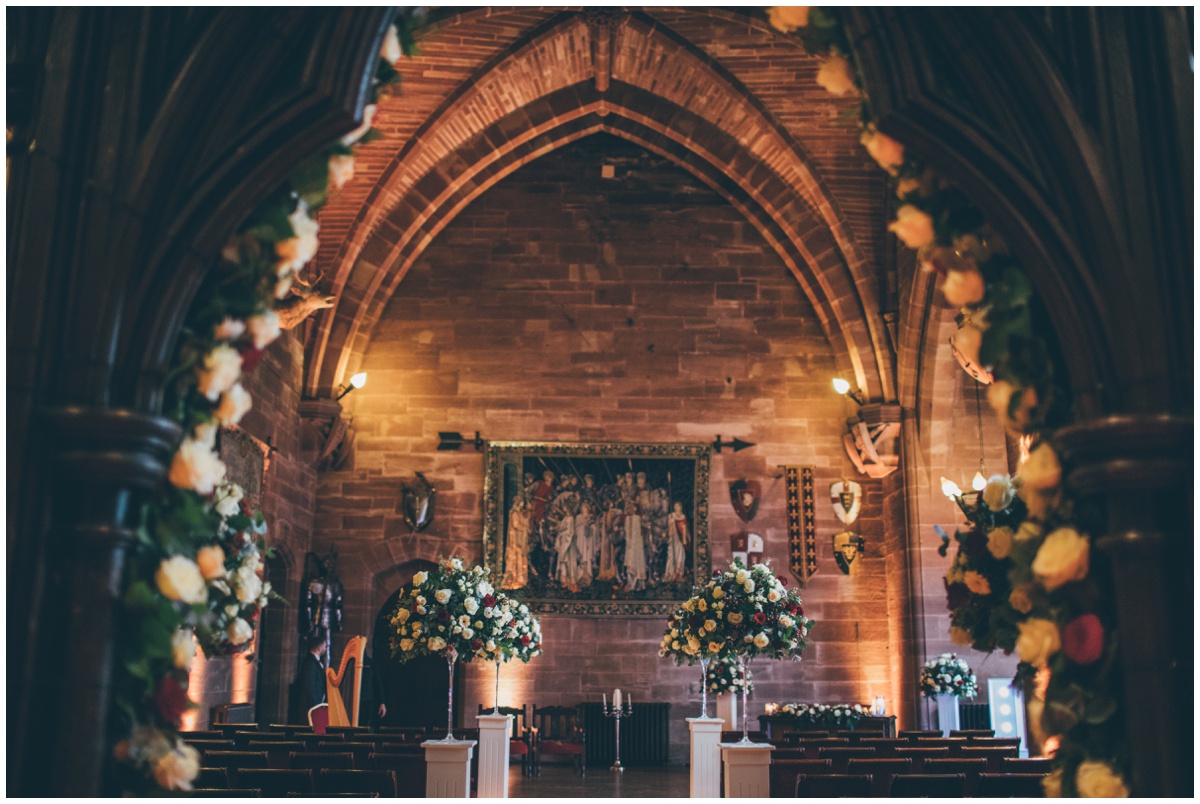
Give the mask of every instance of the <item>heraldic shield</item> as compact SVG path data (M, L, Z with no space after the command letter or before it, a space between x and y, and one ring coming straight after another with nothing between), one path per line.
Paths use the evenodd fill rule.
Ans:
M434 516L435 488L425 477L421 472L416 472L416 479L404 483L402 490L402 510L405 521L412 532L421 532L431 523Z
M833 545L835 559L839 567L844 574L849 574L850 566L864 549L865 543L860 535L850 532L844 532L833 535Z
M835 514L844 525L849 526L855 522L859 514L862 500L862 488L860 484L854 481L844 480L832 484L830 488L831 500Z
M757 512L762 493L760 482L753 480L739 479L729 483L732 506L739 517L744 522L748 523L753 520Z

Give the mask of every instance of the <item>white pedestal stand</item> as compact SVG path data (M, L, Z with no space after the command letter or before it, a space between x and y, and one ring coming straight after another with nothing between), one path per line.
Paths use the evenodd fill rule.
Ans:
M721 731L725 726L724 721L718 718L687 718L691 734L690 761L690 798L720 798L720 776L721 758L720 743Z
M438 741L428 741L422 744L426 754L427 775L426 798L470 798L470 765L476 740L459 740L454 742Z
M938 694L936 698L938 717L938 727L942 732L944 736L949 736L951 730L958 730L960 726L959 710L957 697L949 694Z
M478 717L478 725L480 730L478 796L482 798L508 798L509 778L510 739L513 715L483 715Z
M725 769L725 798L766 798L770 797L769 780L769 773L772 745L763 743L745 745L738 743L720 743Z
M739 730L738 719L738 696L732 693L724 693L716 696L716 707L717 717L723 719L726 724L724 730L734 731Z

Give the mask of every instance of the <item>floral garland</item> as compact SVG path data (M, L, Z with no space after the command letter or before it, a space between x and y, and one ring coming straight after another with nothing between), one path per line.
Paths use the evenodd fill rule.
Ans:
M113 730L116 783L127 793L159 793L163 790L190 790L199 770L199 753L178 738L182 713L194 707L187 697L188 678L197 640L208 657L244 650L251 643L261 608L276 596L262 579L266 529L261 513L246 506L241 488L225 480L226 468L216 452L218 427L236 427L253 403L240 381L242 372L252 369L281 332L275 302L287 296L292 283L316 253L318 225L313 216L332 187L339 190L353 175L353 147L376 136L370 125L378 95L400 79L393 64L413 48L411 15L402 14L386 35L362 126L304 162L249 217L223 250L220 264L200 289L187 318L167 383L164 413L181 425L185 435L169 465L167 487L145 506L129 559L117 616Z
M944 653L925 663L919 681L919 687L924 697L931 698L941 695L950 695L956 697L975 697L978 692L977 678L965 660L959 658L954 653Z
M1015 481L998 475L972 503L960 495L970 528L955 535L959 550L946 578L954 641L983 650L1016 650L1025 666L1050 669L1044 700L1029 701L1034 730L1062 737L1055 758L1056 769L1045 784L1047 795L1127 796L1128 752L1122 732L1111 585L1089 566L1090 533L1102 527L1100 519L1075 507L1061 488L1062 469L1050 440L1041 441ZM1035 297L1026 273L975 205L874 124L854 51L835 8L777 7L766 11L771 25L785 33L797 32L806 50L822 60L816 81L834 95L860 97L861 142L871 157L894 178L899 204L889 228L908 247L916 250L923 269L936 272L946 300L963 308L965 322L954 342L966 360L985 368L991 380L987 398L1008 430L1044 436L1069 421L1069 399L1058 380L1048 316Z
M752 694L754 687L752 675L749 669L745 668L745 681L735 662L729 659L717 659L710 664L706 670L706 680L708 691L717 694L733 693L740 694L744 687L748 694Z
M843 703L830 705L822 704L788 703L780 705L775 716L785 716L795 719L799 725L823 729L839 728L852 729L862 717L869 714L869 708L858 704Z

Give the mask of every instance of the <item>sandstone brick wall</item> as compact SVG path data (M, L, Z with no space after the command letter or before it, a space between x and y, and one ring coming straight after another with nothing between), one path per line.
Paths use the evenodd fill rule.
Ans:
M806 612L820 623L803 663L753 667L758 684L753 713L769 700L868 700L874 695L896 696L892 678L898 637L888 628L889 602L903 592L892 579L883 534L883 484L861 478L866 494L860 522L868 550L845 577L833 562L831 536L837 531L827 489L849 469L839 439L852 404L832 393L833 352L795 278L739 213L684 172L628 143L600 134L525 166L471 205L434 241L403 281L376 329L363 361L369 384L346 399L358 435L351 467L319 476L313 543L321 550L335 544L342 554L349 632L368 632L383 601L394 589L396 564L446 553L481 559L483 457L468 447L460 453L437 452L437 431L452 430L493 439L711 442L717 434L756 442L755 449L714 456L710 516L714 563L729 560L729 537L740 525L728 501L727 482L744 476L762 481L765 496L751 530L764 536L772 563L782 571L787 560L782 464L816 466L820 571L804 593ZM641 699L676 703L675 759L687 754L683 717L694 713L699 672L675 668L656 655L662 621L546 617L546 656L503 672L513 703L573 703L619 686ZM420 470L437 486L437 518L427 532L410 535L398 508L400 483ZM469 669L467 712L491 700L491 668ZM615 179L601 179L601 164L615 165Z

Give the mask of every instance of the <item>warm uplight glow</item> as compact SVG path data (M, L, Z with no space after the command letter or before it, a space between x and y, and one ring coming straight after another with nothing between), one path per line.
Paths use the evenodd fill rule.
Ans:
M983 491L987 485L987 480L980 471L977 471L972 481L972 488L976 491Z
M832 380L832 384L835 391L840 395L846 395L850 389L850 383L842 378L839 377Z
M951 499L961 496L962 492L959 486L954 482L943 476L941 479L941 490L944 495Z
M350 385L357 389L361 389L367 382L367 372L358 372L350 378Z

